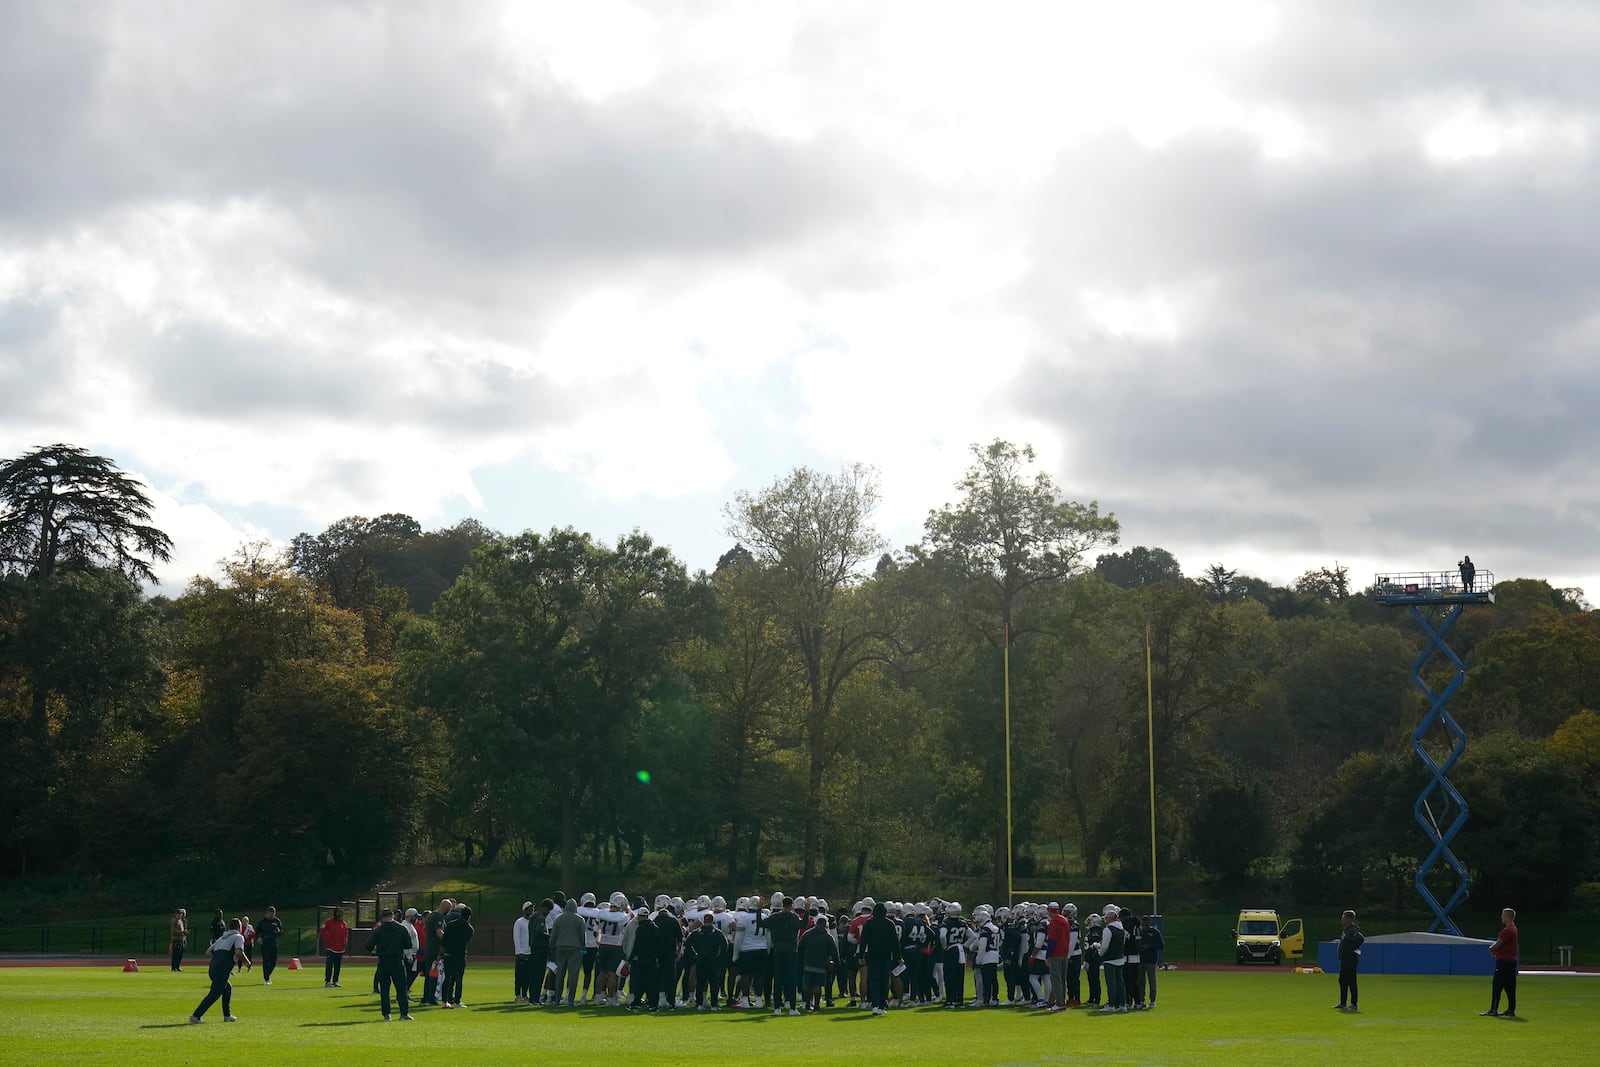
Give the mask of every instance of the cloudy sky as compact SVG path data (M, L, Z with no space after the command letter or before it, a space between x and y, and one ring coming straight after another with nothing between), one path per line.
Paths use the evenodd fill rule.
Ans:
M1119 515L1125 543L1165 546L1192 575L1216 561L1280 582L1337 559L1364 585L1375 569L1450 568L1465 550L1500 577L1534 576L1600 593L1600 5L1531 2L891 2L275 3L0 1L0 457L61 440L107 454L151 485L178 552L161 576L171 592L254 536L283 541L346 515L407 511L431 528L471 515L504 532L571 524L609 539L637 525L701 568L728 547L722 505L797 465L875 464L884 483L880 527L895 546L918 540L927 510L949 501L972 442L1028 441L1068 493Z

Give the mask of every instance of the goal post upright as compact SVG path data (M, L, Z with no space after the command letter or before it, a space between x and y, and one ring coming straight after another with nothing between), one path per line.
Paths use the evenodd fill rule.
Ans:
M1147 623L1146 632L1147 685L1147 741L1151 860L1151 889L1152 913L1160 913L1156 905L1158 884L1157 877L1157 853L1153 729L1153 657L1150 627Z

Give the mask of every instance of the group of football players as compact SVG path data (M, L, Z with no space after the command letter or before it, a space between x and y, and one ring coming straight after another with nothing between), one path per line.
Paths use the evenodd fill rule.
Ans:
M1021 1006L1055 1010L1083 1007L1113 1012L1154 1009L1158 958L1163 945L1159 926L1111 903L1080 920L1076 905L1027 903L1009 907L977 906L969 914L958 901L881 902L868 897L836 911L821 897L740 897L731 908L722 896L633 898L615 892L603 906L588 892L571 908L562 895L526 905L514 931L517 1003L551 1006L593 1004L643 1011L767 1009L778 1015L802 1015L844 1003L883 1014L887 1008L941 1004L946 1008ZM546 937L564 910L574 910L587 924L579 984L571 982L569 963L552 958ZM967 998L966 975L971 972L974 996Z

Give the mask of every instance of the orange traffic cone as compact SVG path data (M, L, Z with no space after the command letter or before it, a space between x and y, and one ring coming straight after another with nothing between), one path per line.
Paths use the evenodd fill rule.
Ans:
M292 957L287 969L292 970L298 970L302 969L301 961L297 958L293 958Z
M131 958L126 960L123 969L123 973L138 972L139 968L136 960Z

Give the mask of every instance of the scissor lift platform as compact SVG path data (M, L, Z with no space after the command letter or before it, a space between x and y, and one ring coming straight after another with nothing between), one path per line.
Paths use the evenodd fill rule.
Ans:
M1493 591L1494 575L1490 572L1480 570L1475 573L1472 589L1465 588L1458 571L1376 574L1374 584L1374 599L1377 604L1388 606L1467 605L1496 603Z

